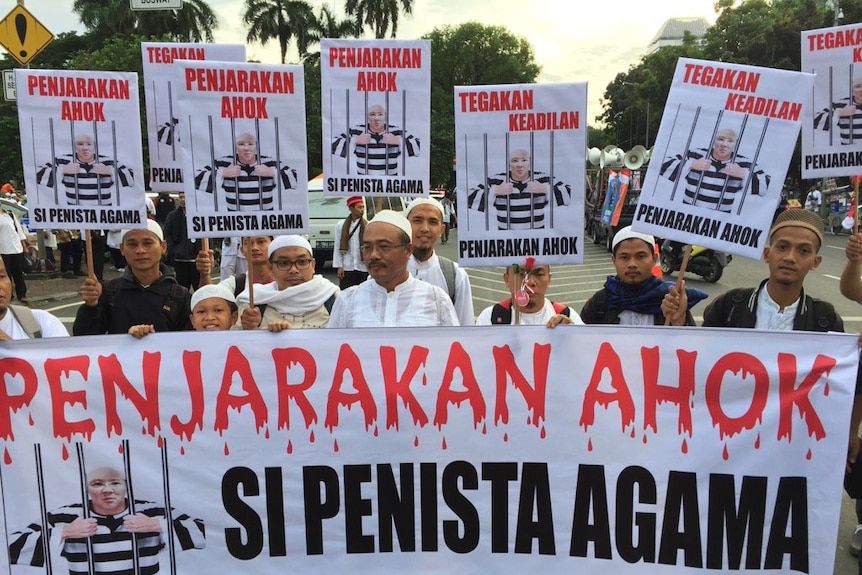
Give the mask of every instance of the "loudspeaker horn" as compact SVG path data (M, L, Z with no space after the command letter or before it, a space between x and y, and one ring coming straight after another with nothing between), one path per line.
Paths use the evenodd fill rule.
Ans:
M594 166L598 166L600 162L602 151L596 147L591 147L587 152L587 159L590 164Z
M631 170L635 170L641 167L645 161L647 152L646 148L641 145L637 145L625 154L624 163L625 167Z
M600 162L599 164L601 168L610 167L621 167L626 153L621 149L612 145L608 145L602 152L600 156Z

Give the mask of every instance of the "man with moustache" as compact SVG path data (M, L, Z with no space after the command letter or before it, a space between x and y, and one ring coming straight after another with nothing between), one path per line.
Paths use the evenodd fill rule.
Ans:
M408 262L413 250L411 224L404 216L394 210L382 210L369 222L360 248L371 278L367 282L346 289L337 300L332 310L328 327L333 328L360 327L405 327L458 325L458 319L453 305L448 296L441 288L413 277L408 270Z

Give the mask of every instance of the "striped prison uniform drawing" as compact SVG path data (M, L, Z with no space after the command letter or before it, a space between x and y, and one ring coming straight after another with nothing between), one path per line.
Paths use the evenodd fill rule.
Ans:
M124 529L123 517L128 514L128 508L121 514L106 517L91 511L90 515L97 520L97 532L91 539L95 572L100 574L119 575L135 575L133 567L132 534ZM45 561L42 542L42 525L34 523L10 535L10 563L17 565L44 566ZM174 512L172 521L175 539L181 550L205 548L205 530L203 521L186 515ZM138 533L137 538L141 575L152 575L159 571L159 553L166 545L163 534L167 532L163 525L161 533ZM62 544L61 554L68 562L70 575L88 575L87 543L85 539L66 539ZM78 503L48 512L49 536L53 541L58 541L65 525L83 516L82 504ZM136 500L135 506L137 513L158 519L164 524L165 512L163 507L147 501Z
M53 188L56 177L63 188L68 205L94 206L101 205L105 206L112 205L115 185L114 174L118 175L120 187L132 187L134 179L132 170L114 160L102 155L98 155L98 162L88 163L77 161L70 153L56 158L53 163L49 162L41 166L36 172L37 184ZM78 174L62 174L63 167L76 161L79 166ZM101 163L110 169L110 175L99 174L94 171L95 163Z
M368 144L356 144L354 148L357 170L360 175L398 175L402 145L405 149L408 156L415 157L419 155L420 149L420 140L395 125L387 125L387 131L380 133L372 133L366 125L357 125L350 129L350 137L343 133L336 138L332 145L332 154L342 158L347 158L350 139L367 132L372 137L372 142ZM386 133L403 138L401 145L386 144L381 141Z
M177 128L178 119L174 119L170 122L166 122L160 125L157 130L157 141L165 145L170 146L180 141L179 132Z
M724 170L725 166L732 162L713 159L706 148L687 151L684 161L680 155L667 158L662 165L660 174L675 182L679 175L681 166L691 161L708 157L712 164L710 169L702 172L691 170L685 175L684 183L685 187L683 201L687 204L694 204L695 195L697 195L697 206L729 213L742 190L745 180L727 175ZM764 196L768 188L771 177L753 165L749 159L738 154L734 160L741 168L754 171L750 175L749 194ZM700 187L698 192L698 181L700 181Z
M834 129L835 124L837 121L838 132L841 144L862 144L862 104L854 104L855 108L854 112L852 116L843 117L838 115L838 111L850 104L850 98L848 97L833 103L831 109L825 108L815 115L814 120L814 128L817 130L829 131Z
M529 181L510 181L516 191L509 195L493 196L493 187L506 182L506 173L500 173L487 178L487 187L491 189L491 195L496 214L498 229L524 230L529 229L543 229L545 225L546 212L549 201L547 194L536 194L525 192ZM471 189L468 195L468 207L482 212L486 210L485 186L481 184ZM571 187L559 180L555 180L553 187L554 202L556 206L569 205L571 198ZM545 184L550 182L549 175L538 171L532 175L534 181Z
M231 165L238 165L241 169L241 175L236 177L222 178L219 174L218 178L225 193L225 201L228 211L243 211L274 210L274 198L277 185L275 178L269 177L260 177L254 174L255 165L264 165L272 168L277 171L277 161L269 156L260 156L255 164L245 164L239 161L237 157L225 156L215 160L216 170L223 169ZM207 166L198 172L195 178L195 186L198 191L213 193L212 166ZM280 175L283 190L296 189L297 185L297 171L291 168L282 162Z

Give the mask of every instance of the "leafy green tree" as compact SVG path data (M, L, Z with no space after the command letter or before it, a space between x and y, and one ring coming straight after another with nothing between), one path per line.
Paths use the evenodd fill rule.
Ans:
M305 55L314 41L314 31L316 24L316 19L311 5L303 0L244 0L243 22L248 26L247 42L259 41L262 45L276 39L280 45L281 63L285 63L287 51L292 40L296 40L298 50L301 57Z
M679 57L702 58L702 50L692 37L687 37L682 46L668 46L643 57L639 63L630 67L628 71L620 74L608 85L602 98L603 112L596 118L605 124L607 133L611 138L611 143L627 149L639 144L650 147L654 141L658 129L677 62ZM649 139L647 142L647 125L649 125Z
M357 27L361 28L367 24L372 30L378 40L386 37L387 32L391 31L391 37L395 38L401 11L408 15L412 14L413 0L346 0L345 10L347 14L355 18Z
M309 41L306 53L303 57L304 62L309 58L319 58L320 54L319 50L311 50L312 46L320 43L321 39L327 38L331 39L357 37L361 36L361 27L357 25L353 19L349 18L341 20L336 17L328 5L324 5L319 10L309 34Z
M488 26L475 22L469 22L456 27L448 26L437 28L422 38L431 40L432 51L431 70L431 185L450 182L453 159L455 155L454 111L454 86L466 85L534 83L540 71L532 46L525 38L514 35L502 26Z
M128 0L74 0L73 10L79 17L83 25L91 32L104 38L120 35L136 34L141 35L166 35L173 41L198 42L203 41L213 42L213 32L218 26L217 16L205 0L184 0L182 8L177 10L132 11Z
M748 0L735 6L731 0L720 0L716 5L719 16L704 38L704 55L705 59L792 70L800 70L800 31L833 25L833 11L819 6L815 0Z

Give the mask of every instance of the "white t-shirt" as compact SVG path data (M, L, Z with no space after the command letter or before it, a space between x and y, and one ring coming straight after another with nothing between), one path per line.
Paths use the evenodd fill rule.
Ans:
M519 325L545 325L556 313L551 301L545 298L544 306L537 312L530 313L520 312L520 321ZM489 306L483 310L476 320L476 325L492 325L491 321L493 306ZM570 308L570 319L577 325L584 325L583 321L575 310ZM514 323L515 315L513 312L510 325Z
M45 310L33 309L32 312L41 329L43 338L52 337L68 337L69 333L60 320ZM0 329L8 335L12 340L25 340L29 339L28 335L21 325L14 316L11 310L7 310L5 314L0 320Z

